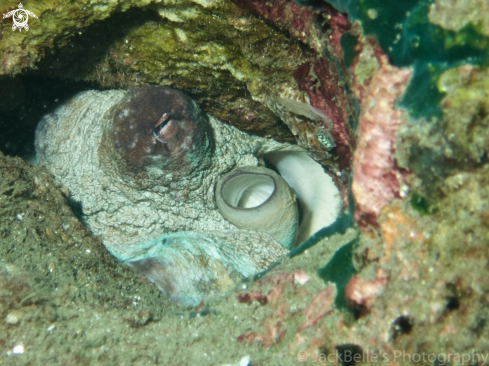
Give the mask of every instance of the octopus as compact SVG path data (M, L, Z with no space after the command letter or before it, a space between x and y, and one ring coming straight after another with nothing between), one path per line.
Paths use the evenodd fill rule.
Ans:
M265 270L311 233L333 221L340 208L340 198L330 177L298 146L250 135L204 114L193 100L181 91L162 86L147 86L128 90L86 91L77 95L53 112L43 117L37 126L35 143L38 165L44 166L70 191L71 199L81 205L84 221L93 234L99 237L112 255L141 272L172 300L194 306L210 297L230 289L244 279ZM326 199L307 198L310 189ZM306 178L301 170L308 169L315 178ZM321 209L317 202L325 203ZM303 212L300 224L299 211Z

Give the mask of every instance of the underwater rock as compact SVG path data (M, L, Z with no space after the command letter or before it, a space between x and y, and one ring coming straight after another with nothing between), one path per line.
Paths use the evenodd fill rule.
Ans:
M36 131L36 145L38 164L46 167L55 175L56 179L70 190L73 200L81 203L84 219L89 229L101 238L108 250L120 260L127 263L152 258L150 247L161 246L161 242L189 242L195 253L203 251L198 240L191 239L200 231L215 233L214 249L221 252L224 247L233 247L240 253L234 239L224 239L219 234L232 230L239 237L240 231L221 215L216 206L214 188L219 177L237 167L257 165L262 157L271 152L304 152L299 147L249 135L203 114L192 100L182 92L166 87L149 86L130 90L90 91L81 93L51 114L46 115L40 122ZM254 240L262 244L258 255L254 252L242 253L241 260L254 262L249 271L237 270L244 277L263 269L260 260L272 263L287 251L281 245L266 234L254 233ZM212 282L219 276L212 271L213 278L199 276L200 268L194 268L196 282ZM234 273L233 260L221 255L222 267ZM331 208L336 214L340 208L338 190L332 185L331 195L338 201ZM161 258L165 251L174 253L173 243L157 250ZM205 251L209 261L214 261L211 252ZM323 171L323 179L333 181ZM207 261L201 260L198 265L205 267ZM201 290L205 293L205 286L199 285ZM239 276L230 274L235 281ZM307 158L319 167L312 159Z
M489 79L489 70L470 65L464 65L446 71L439 77L438 84L438 89L446 94L441 102L444 125L444 130L443 134L449 147L445 153L445 158L458 160L462 166L467 164L467 158L473 163L481 163L487 158L489 150Z
M67 294L71 303L79 309L81 303L92 307L101 306L113 309L126 309L128 298L144 297L145 301L143 308L153 308L154 313L160 314L155 305L171 305L167 301L163 301L154 287L150 284L137 278L136 271L122 264L109 254L101 242L90 233L75 216L68 203L70 194L67 189L61 186L45 168L32 166L20 158L4 156L0 151L0 259L0 293L5 294L3 286L8 285L15 293L11 296L0 295L0 318L4 319L11 310L23 308L25 313L30 313L25 307L46 294L46 290L51 290L58 295ZM26 280L37 288L34 298L24 293L24 287L18 283ZM5 270L15 278L3 279ZM50 303L55 304L54 298Z
M232 0L238 7L246 9L267 22L307 44L312 50L305 51L300 63L295 64L292 72L293 82L281 85L278 97L271 100L258 95L257 98L283 119L295 135L300 146L306 148L315 159L325 165L333 172L341 172L350 168L355 142L353 131L357 113L352 102L353 97L349 91L350 77L343 63L343 53L340 43L341 37L352 27L345 16L326 3L312 9L302 7L292 1L276 0L271 1L265 0L250 1L246 0ZM298 111L286 107L283 111L284 101L288 99L293 103L301 102L308 107L327 117L328 121L318 121L314 118L306 123L296 118ZM327 130L335 146L333 151L321 143L322 138L321 129ZM293 112L292 116L284 112Z
M0 48L3 59L0 63L0 75L16 75L26 68L34 68L36 63L41 60L49 48L62 46L68 43L68 40L76 34L82 34L81 30L96 21L107 18L114 11L125 11L131 7L148 5L151 1L158 2L162 0L133 0L99 1L67 3L59 0L52 1L33 1L28 3L25 8L37 15L39 19L29 18L29 31L12 32L12 20L0 22L0 32L2 36L0 40ZM0 13L4 14L18 7L16 2L1 2L0 7Z
M252 12L228 1L209 0L203 5L198 1L182 0L177 2L167 1L114 14L109 19L94 24L70 39L69 46L52 50L36 65L44 76L94 82L106 89L123 88L152 84L171 86L188 92L205 112L246 132L282 142L297 142L317 161L334 173L349 167L354 146L352 127L356 118L356 113L348 91L349 75L341 65L339 38L350 26L345 17L329 7L330 11L312 12L303 10L291 1L283 6L282 16L289 8L297 12L296 16L284 19L283 26L255 17ZM287 99L315 108L334 122L334 127L327 138L334 141L324 147L321 121L311 120L284 108L277 98ZM301 22L299 17L308 15L307 21ZM333 57L322 56L329 51ZM292 30L287 27L291 24L297 26ZM346 178L341 182L346 186Z
M489 20L486 15L489 10L489 5L486 1L463 0L436 0L430 5L428 17L431 23L436 24L446 29L455 31L459 31L470 23L480 25L480 30L485 36L489 36Z

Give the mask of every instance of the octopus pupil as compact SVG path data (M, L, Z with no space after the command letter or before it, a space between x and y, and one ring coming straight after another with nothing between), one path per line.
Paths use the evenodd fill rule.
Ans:
M158 135L162 128L166 126L168 124L171 119L171 117L169 116L165 119L159 124L155 127L153 131L155 135Z

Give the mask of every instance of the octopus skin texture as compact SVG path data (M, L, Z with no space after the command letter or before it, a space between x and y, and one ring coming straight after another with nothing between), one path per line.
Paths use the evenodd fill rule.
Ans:
M268 153L304 153L300 147L246 134L203 113L192 99L182 92L168 87L147 86L128 90L86 91L79 94L53 112L43 117L37 126L35 143L38 165L46 167L58 181L70 190L71 199L81 204L85 223L115 257L139 270L152 281L171 299L187 305L197 305L208 297L231 288L244 278L262 271L288 253L288 249L266 233L237 228L222 216L216 205L215 186L221 176L239 167L257 166Z

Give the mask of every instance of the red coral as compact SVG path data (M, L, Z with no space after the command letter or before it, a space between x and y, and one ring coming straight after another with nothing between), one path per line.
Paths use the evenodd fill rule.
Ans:
M258 341L262 343L262 347L266 348L270 347L274 344L280 343L286 335L287 330L281 330L282 326L282 321L279 320L275 323L266 320L261 324L266 333L260 334L250 331L243 334L237 337L237 341L241 343L246 343L252 345L254 341Z
M314 12L307 8L302 7L290 0L231 0L238 6L248 10L257 16L280 28L289 30L294 37L305 39L310 25L317 21L318 13Z
M317 295L315 299L310 303L304 311L305 320L300 326L297 331L299 333L308 328L316 326L318 322L329 314L333 313L332 307L335 297L336 293L336 289L335 285L329 285Z
M344 90L340 85L342 84L335 65L325 57L320 57L311 62L307 62L297 68L293 74L294 78L298 84L300 90L305 92L309 95L311 105L331 119L333 123L333 128L330 132L335 141L337 148L338 162L340 170L346 169L350 166L352 151L355 145L354 140L348 125L348 118L347 109L343 107L349 104Z
M267 304L268 302L267 296L260 294L257 290L253 290L249 293L238 293L237 292L236 297L239 303L246 303L250 306L253 301L254 300L260 303L262 306Z
M259 17L282 30L287 31L293 36L305 42L318 53L323 54L326 42L331 46L337 58L342 59L343 55L340 43L340 37L352 27L345 16L328 4L324 3L314 9L301 6L291 0L232 0L234 4L249 11Z

